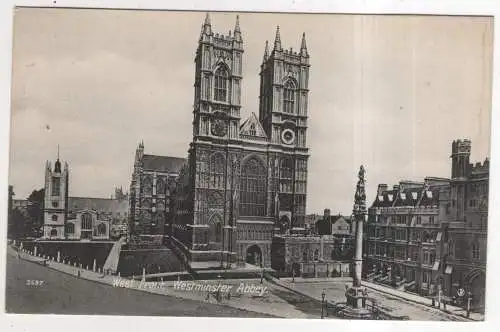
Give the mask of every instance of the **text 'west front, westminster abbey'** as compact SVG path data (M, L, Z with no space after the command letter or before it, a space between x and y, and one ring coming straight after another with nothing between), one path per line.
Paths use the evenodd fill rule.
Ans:
M135 206L135 222L131 223L132 234L155 234L147 231L152 220L141 217L141 202L148 199L144 194L144 186L139 179L150 187L153 201L167 197L169 202L164 223L170 227L174 240L184 251L192 265L202 267L238 262L267 267L271 267L271 247L273 234L300 234L304 232L308 162L308 150L306 142L308 99L309 56L304 33L299 52L283 47L278 26L273 46L266 42L260 73L260 92L258 117L253 111L247 120L241 120L241 92L243 88L242 68L243 64L244 44L238 18L233 32L226 35L214 33L208 13L201 31L195 58L194 106L193 115L193 138L185 165L175 174L176 184L168 188L168 193L159 193L155 199L156 178L160 178L154 170L146 179L138 173L147 171L135 167L131 190L132 206ZM141 159L136 157L136 166L141 164ZM171 157L164 157L167 163ZM144 149L142 142L139 149Z

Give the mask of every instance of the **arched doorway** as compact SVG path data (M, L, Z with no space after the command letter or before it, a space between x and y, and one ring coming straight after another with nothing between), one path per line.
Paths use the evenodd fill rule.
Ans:
M472 302L474 309L479 310L484 310L485 298L485 271L481 269L474 269L467 274L465 278L468 290L472 293Z
M247 250L246 259L246 263L253 265L260 266L261 266L262 260L262 252L259 246L257 245L251 245Z

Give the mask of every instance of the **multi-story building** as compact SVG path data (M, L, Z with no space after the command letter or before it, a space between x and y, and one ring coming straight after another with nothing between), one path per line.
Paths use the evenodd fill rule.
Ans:
M176 197L176 219L174 227L174 235L194 266L198 262L204 266L220 266L220 262L236 262L268 267L271 265L271 243L274 229L292 234L304 232L308 154L306 140L308 104L309 58L304 35L299 51L283 48L278 27L275 37L274 45L270 52L267 41L260 70L260 88L259 117L252 113L245 121L241 119L241 99L244 52L242 32L237 17L233 34L224 35L213 32L208 13L200 35L195 61L193 139L189 151L188 165L179 181Z
M368 212L368 220L366 224L364 249L365 255L364 276L375 281L388 284L424 294L435 294L440 286L443 291L442 295L463 300L470 293L473 305L477 308L484 306L488 207L489 163L488 157L483 163L470 164L471 141L467 140L457 140L452 143L452 155L451 179L428 178L422 183L404 181L390 189L384 184L379 184L376 198Z
M426 178L424 182L402 181L390 189L384 184L379 184L376 198L368 211L368 218L365 229L365 261L364 268L366 277L375 281L417 292L421 294L429 294L434 291L435 281L440 274L440 263L442 255L442 246L443 236L440 220L441 189L449 186L449 180L436 178Z
M142 141L136 150L133 172L131 179L130 190L130 222L129 227L130 231L133 236L146 235L159 235L163 236L166 232L165 225L171 223L170 212L170 203L171 192L179 175L181 170L186 163L186 159L174 157L144 154L144 144Z
M450 199L447 209L449 213L444 223L444 228L447 240L443 262L443 287L445 294L451 297L456 296L460 288L472 295L472 303L477 309L484 307L485 295L485 280L487 248L488 209L489 161L487 157L483 163L470 164L471 142L468 140L457 140L452 143L452 170L449 193Z

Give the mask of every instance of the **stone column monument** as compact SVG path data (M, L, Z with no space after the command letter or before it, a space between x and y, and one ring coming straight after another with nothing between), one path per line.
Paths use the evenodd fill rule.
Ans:
M363 227L365 221L365 217L367 213L366 208L365 177L365 170L363 166L361 166L358 175L358 180L354 199L353 216L353 222L355 222L355 256L353 262L354 271L353 276L353 285L349 289L346 285L346 307L343 311L343 315L346 317L356 319L368 319L372 318L372 311L366 307L366 294L361 286L362 262Z

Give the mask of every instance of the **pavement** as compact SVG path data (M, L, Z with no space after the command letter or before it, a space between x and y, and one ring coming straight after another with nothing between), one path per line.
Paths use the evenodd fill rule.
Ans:
M269 317L294 318L318 318L319 316L302 312L294 305L274 294L268 289L272 286L264 280L261 285L260 279L249 279L239 280L235 279L219 280L196 281L195 285L205 286L205 290L210 285L215 288L218 284L226 285L226 289L231 287L230 298L224 297L217 301L215 297L215 292L181 289L182 284L187 285L194 282L187 281L143 282L136 281L132 282L128 279L84 269L52 260L48 260L23 252L18 259L43 265L46 260L46 268L82 279L117 288L123 288L185 300L190 300L212 305L246 311ZM17 256L17 252L9 247L8 252L12 257ZM256 287L269 286L264 292L255 290Z
M390 288L365 281L362 281L362 286L369 290L369 296L377 300L384 310L394 316L408 316L411 320L466 321L484 321L484 315L477 313L471 313L469 318L466 318L466 312L463 308L447 305L445 310L432 307L432 300L428 298ZM340 302L345 302L345 285L352 285L352 278L293 278L282 278L276 281L282 286L321 301L322 293L324 292L328 301L337 303Z
M206 304L252 312L259 314L285 318L319 318L321 314L321 303L322 293L325 292L327 300L331 302L345 302L345 285L353 283L351 278L295 278L293 283L291 278L274 279L270 282L258 279L233 279L186 281L144 282L140 281L132 282L128 279L118 277L80 268L60 262L49 260L46 268L86 280L116 288L126 288L148 293L155 294L178 299L195 301ZM485 316L477 313L471 313L470 318L466 318L464 309L448 305L446 311L432 306L430 299L372 283L363 281L362 285L369 289L369 296L376 299L382 309L394 316L408 316L411 320L441 321L483 321ZM21 252L19 259L42 264L45 259ZM217 299L215 292L207 291L208 286L215 287L220 284L224 285L229 291L221 292L222 296ZM8 251L11 256L17 255L16 251L9 247Z
M94 315L157 316L234 317L272 318L272 315L241 310L216 304L177 298L169 296L161 296L154 294L117 287L113 287L65 273L53 268L55 264L49 263L48 267L43 266L41 258L35 259L24 254L17 258L17 253L10 249L6 258L6 288L5 309L7 313L26 314L56 314L75 315L79 314ZM84 271L83 275L91 276L90 272Z

